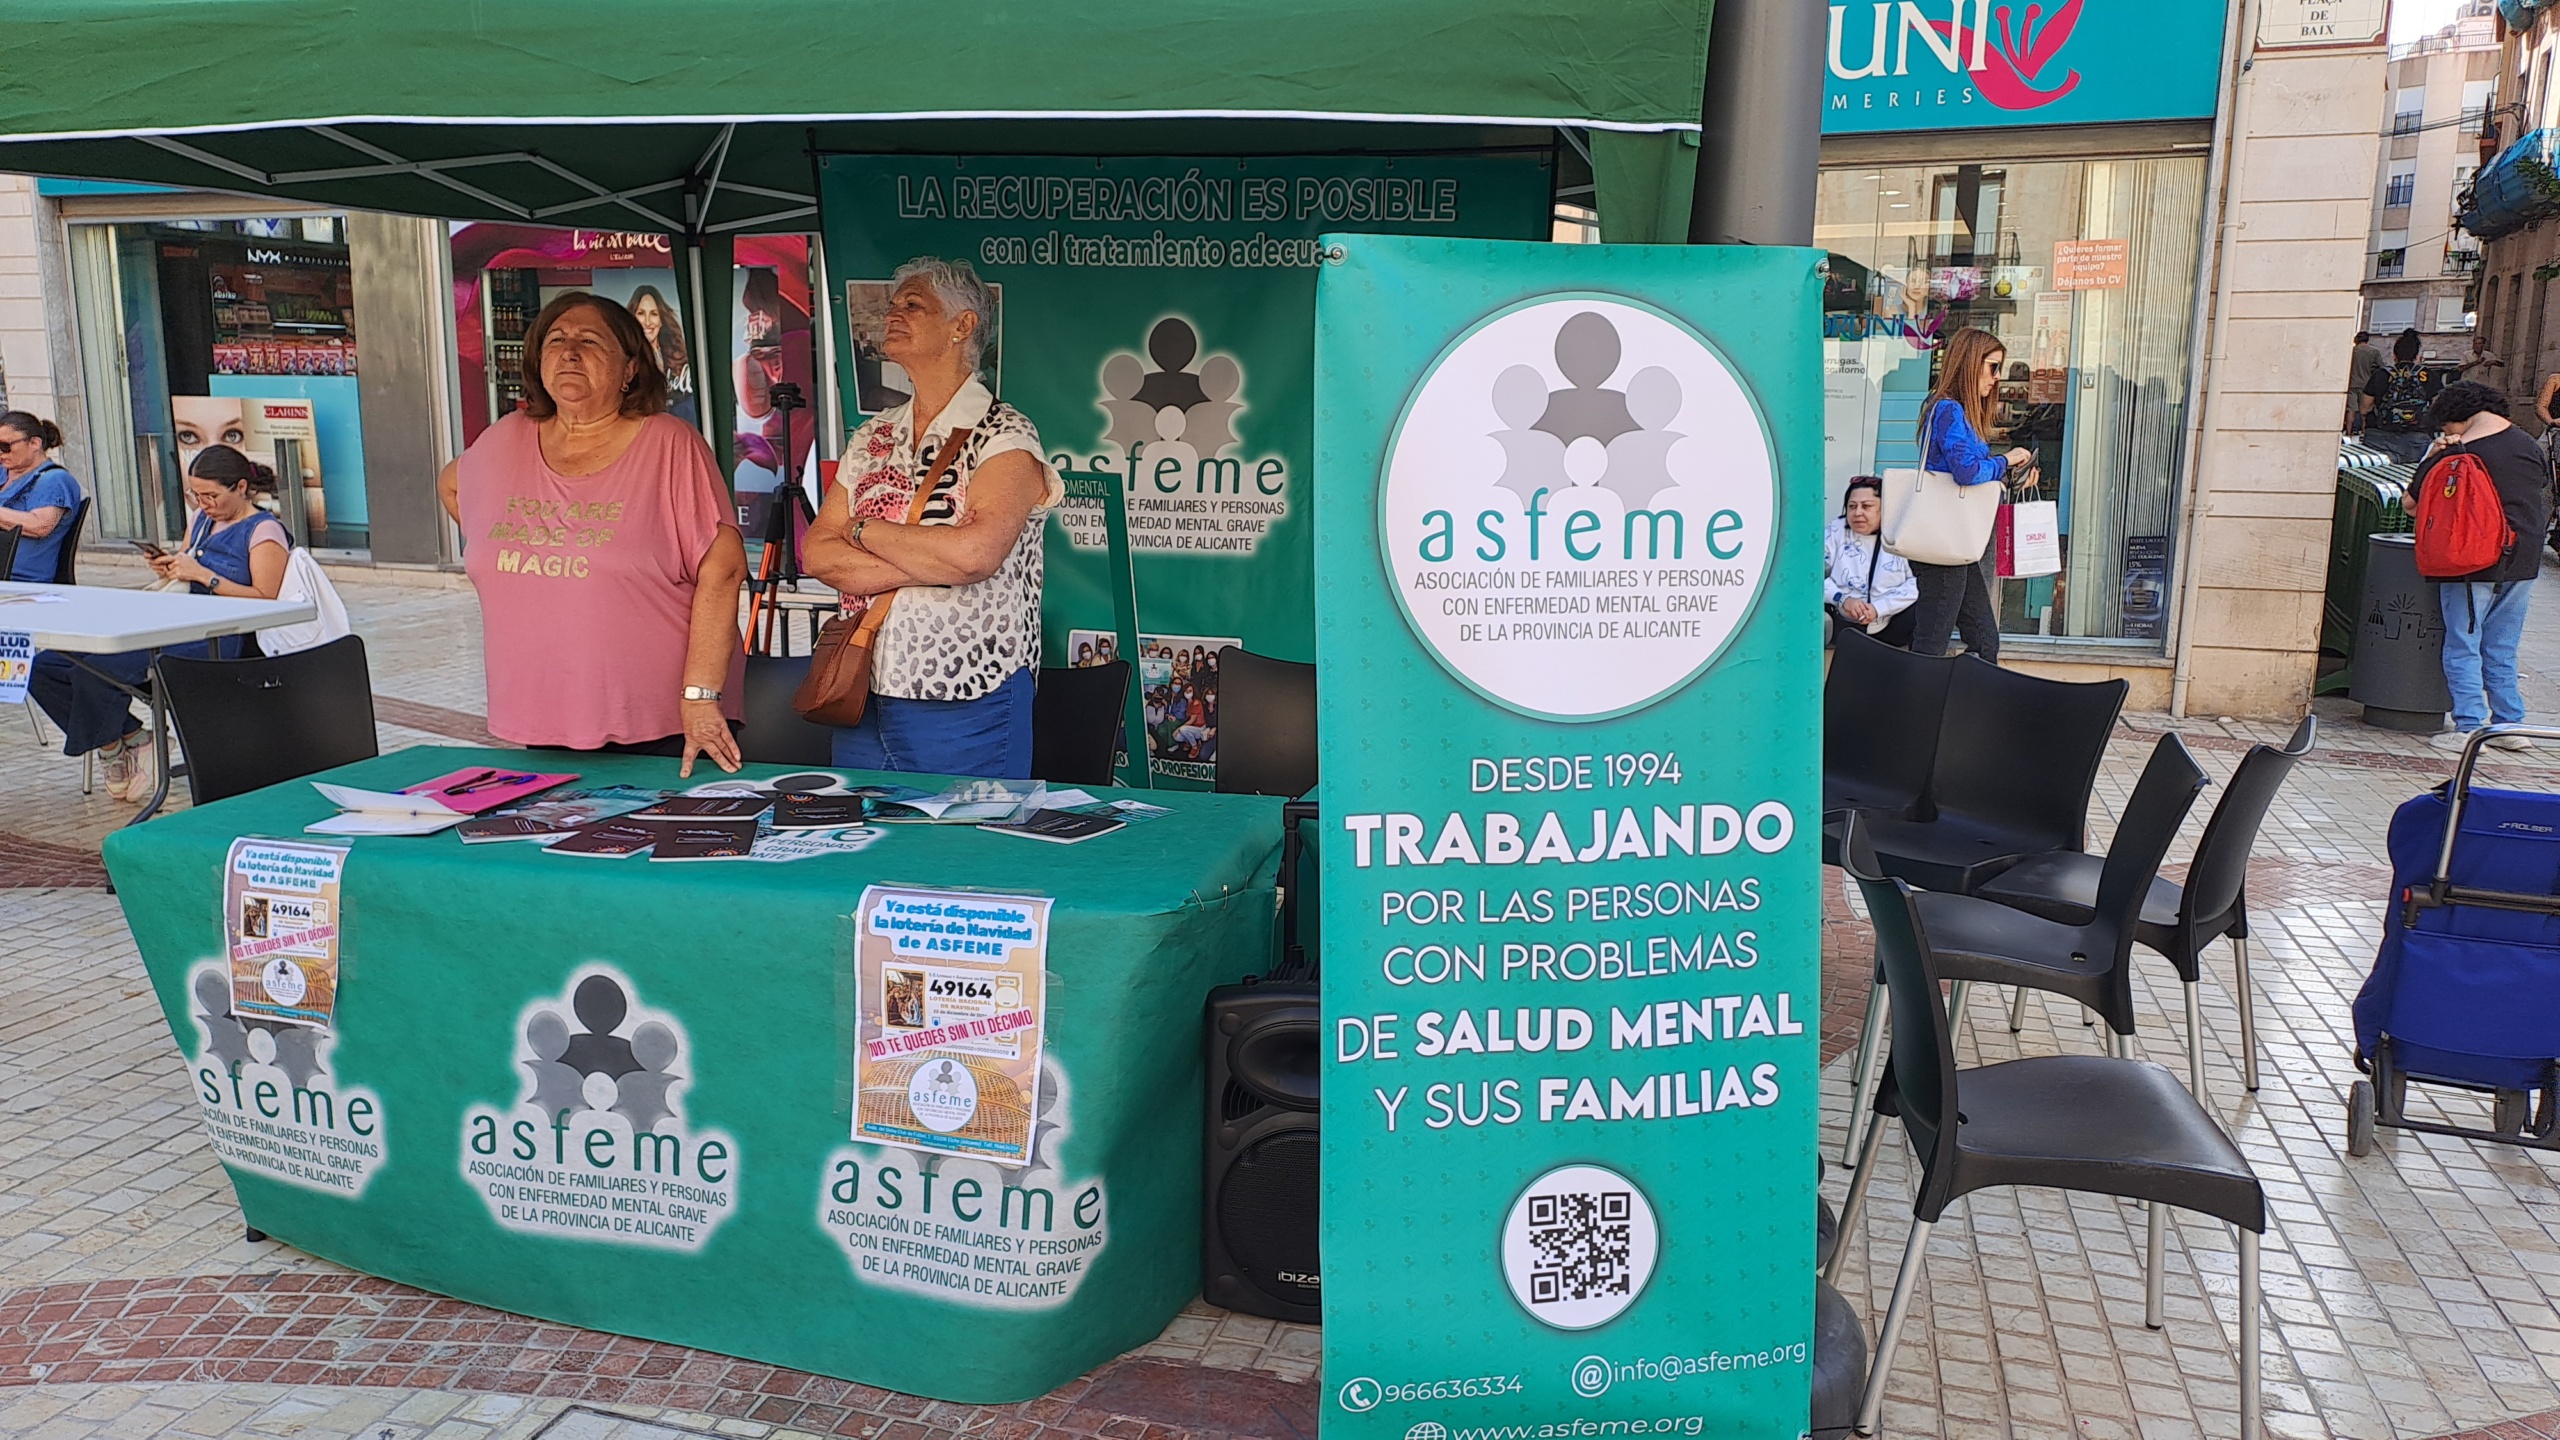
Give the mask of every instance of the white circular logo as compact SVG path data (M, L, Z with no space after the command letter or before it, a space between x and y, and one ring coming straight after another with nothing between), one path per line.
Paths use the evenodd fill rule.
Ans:
M1646 1196L1629 1178L1601 1166L1576 1164L1550 1170L1526 1187L1511 1207L1500 1238L1500 1256L1506 1280L1516 1301L1538 1321L1559 1330L1586 1330L1605 1324L1626 1310L1644 1290L1655 1267L1660 1241L1657 1218Z
M946 1059L931 1060L915 1071L908 1085L908 1099L912 1111L920 1122L938 1133L954 1133L969 1124L979 1106L979 1095L974 1075L965 1064Z
M1410 626L1444 667L1492 702L1540 718L1585 722L1625 714L1680 690L1712 661L1748 616L1763 584L1777 516L1775 451L1739 375L1692 330L1661 313L1629 300L1576 294L1529 301L1480 324L1443 353L1405 410L1386 462L1379 527L1389 574Z
M295 1005L305 997L308 989L307 978L299 967L284 956L276 956L260 972L261 985L271 1000L282 1005Z
M1347 1412L1362 1413L1376 1408L1382 1398L1381 1388L1376 1380L1363 1376L1346 1382L1339 1392L1338 1402Z

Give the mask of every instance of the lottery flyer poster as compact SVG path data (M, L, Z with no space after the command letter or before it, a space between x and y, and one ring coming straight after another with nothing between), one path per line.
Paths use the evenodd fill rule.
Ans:
M855 958L857 1005L854 1140L929 1152L975 1156L1010 1167L1031 1164L1045 1023L1045 963L1052 899L879 885L867 887L859 906Z
M231 844L225 868L224 915L234 1014L321 1029L332 1029L339 984L342 878L348 847L242 837Z
M35 649L31 635L27 632L0 631L0 703L26 703Z

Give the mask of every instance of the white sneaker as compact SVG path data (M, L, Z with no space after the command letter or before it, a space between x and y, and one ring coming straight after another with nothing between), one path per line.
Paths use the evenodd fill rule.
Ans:
M2499 749L2511 751L2524 751L2534 749L2536 744L2530 737L2519 735L2506 735L2502 734L2490 738L2486 743Z
M2458 754L2466 748L2473 732L2457 730L2448 730L2429 737L2428 743L2438 750Z
M131 750L121 739L97 750L99 771L109 796L119 802L125 801L135 768Z
M101 767L109 773L109 793L122 802L137 802L147 797L156 786L157 778L153 735L146 729L127 736L124 743L117 747L125 774L120 785L113 777L115 766L112 762Z

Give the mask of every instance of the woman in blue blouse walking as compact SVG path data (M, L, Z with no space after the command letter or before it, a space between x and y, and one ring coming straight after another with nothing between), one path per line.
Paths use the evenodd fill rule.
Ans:
M1949 474L1961 485L2024 482L2033 476L2034 452L2021 447L1995 454L1985 440L2007 351L1997 336L1978 327L1963 327L1948 340L1940 374L1923 409L1920 425L1925 470ZM1945 565L1911 561L1920 596L1913 607L1913 652L1925 655L1945 655L1951 628L1958 632L1968 652L1996 663L1999 649L1998 621L1979 559L1973 563Z

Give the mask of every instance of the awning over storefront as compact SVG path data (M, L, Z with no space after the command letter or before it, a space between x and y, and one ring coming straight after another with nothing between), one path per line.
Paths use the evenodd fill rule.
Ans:
M730 0L531 0L517 4L345 3L341 0L14 0L0 82L0 169L56 176L147 181L405 213L698 234L800 226L814 215L809 152L1146 153L1470 148L1545 140L1562 127L1587 151L1610 239L1675 240L1684 236L1708 37L1709 0L1608 0L1558 9L1542 0L1192 0L1093 0L1077 5L955 5L946 0L879 0L789 9Z

